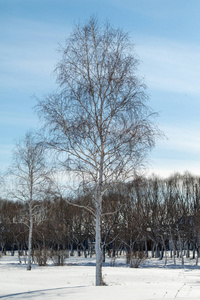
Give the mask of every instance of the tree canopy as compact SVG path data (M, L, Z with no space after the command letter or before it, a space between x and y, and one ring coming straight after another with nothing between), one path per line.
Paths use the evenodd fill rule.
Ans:
M96 207L96 240L97 274L96 281L97 285L102 284L101 265L101 229L102 197L106 190L118 181L124 181L134 176L134 172L143 162L147 155L154 145L158 132L154 119L155 115L147 104L147 95L145 91L145 86L137 74L138 59L135 54L133 46L128 35L121 30L113 28L108 22L101 26L96 18L92 18L83 25L79 24L75 26L64 47L61 48L62 58L56 68L57 82L59 87L57 91L47 96L38 102L38 112L44 122L44 127L46 131L46 144L52 149L56 150L60 157L59 162L66 171L77 175L77 180L83 184L89 183L94 190L94 200Z

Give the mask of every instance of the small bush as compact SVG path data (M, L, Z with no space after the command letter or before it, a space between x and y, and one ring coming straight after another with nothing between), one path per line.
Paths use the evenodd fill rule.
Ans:
M54 252L53 250L51 254L51 258L53 261L54 265L59 266L63 266L66 258L68 257L68 253L66 251L60 250L54 250Z
M132 268L138 268L143 260L145 259L145 255L144 252L136 251L135 251L131 253L127 253L127 263L131 265L129 266Z
M112 257L110 261L110 265L111 267L115 267L116 261L116 257Z
M47 264L48 259L52 256L51 255L50 251L49 251L46 249L38 249L40 250L35 250L34 253L34 255L39 266L46 266Z

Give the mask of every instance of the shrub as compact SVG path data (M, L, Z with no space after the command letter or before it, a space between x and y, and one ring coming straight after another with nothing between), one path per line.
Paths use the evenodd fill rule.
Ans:
M143 260L145 259L145 255L144 252L137 251L133 251L135 252L127 253L127 263L129 263L131 268L138 268Z
M65 260L68 256L67 252L63 250L55 250L51 252L51 258L53 261L54 265L59 266L63 266L65 261Z
M52 256L51 255L50 251L49 251L46 249L38 249L40 250L35 250L34 253L34 255L39 266L46 266L47 264L48 259Z

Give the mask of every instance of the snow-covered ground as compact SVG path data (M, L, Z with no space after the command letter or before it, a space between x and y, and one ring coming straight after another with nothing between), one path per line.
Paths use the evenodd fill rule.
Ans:
M112 299L116 300L143 299L200 299L200 267L194 266L195 262L189 259L183 268L178 259L176 269L169 259L167 266L164 266L164 262L157 259L147 259L138 269L126 267L123 263L123 259L116 259L116 267L110 267L109 262L103 267L103 276L107 286L95 287L95 262L94 258L85 258L71 257L66 260L66 265L62 267L51 266L41 267L34 265L31 271L26 271L26 264L19 264L17 256L13 257L8 254L0 259L0 298L5 299L35 299L39 300L48 299L87 300Z

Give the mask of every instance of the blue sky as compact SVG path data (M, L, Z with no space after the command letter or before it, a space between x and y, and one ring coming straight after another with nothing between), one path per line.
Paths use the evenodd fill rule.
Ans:
M40 97L56 88L55 79L52 73L60 57L57 51L59 42L62 45L72 29L75 22L87 20L91 15L97 15L100 21L109 20L113 26L122 28L129 33L141 62L139 69L139 75L143 77L148 87L148 93L150 97L149 105L160 114L157 122L168 138L158 142L156 147L150 155L149 171L165 176L177 171L182 172L187 170L200 176L200 21L199 17L200 7L200 0L100 0L0 0L0 172L4 172L11 162L11 153L16 141L31 128L39 127L37 116L33 113L33 108L36 103L34 96Z

